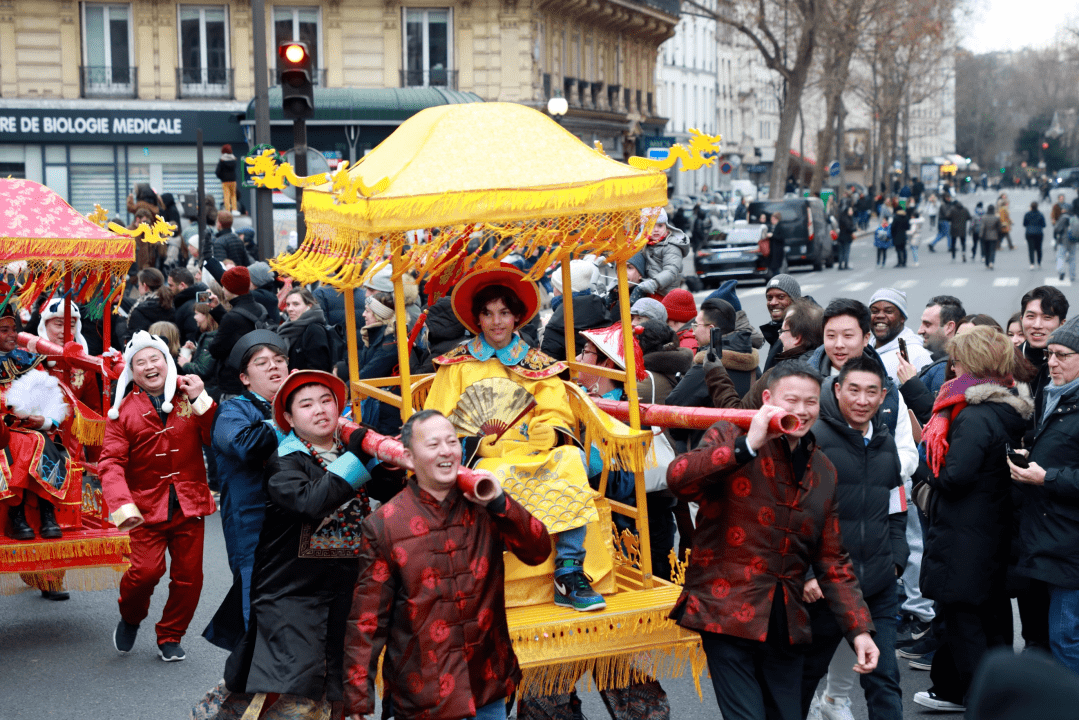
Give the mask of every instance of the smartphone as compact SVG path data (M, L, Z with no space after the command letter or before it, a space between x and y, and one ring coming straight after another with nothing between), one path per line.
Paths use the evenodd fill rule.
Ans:
M898 340L898 345L899 353L903 360L909 363L910 361L906 343L905 339L900 337Z
M211 291L208 290L204 291L200 291L196 293L196 302L200 304L208 304L212 295Z
M717 357L722 357L723 341L723 333L721 329L714 327L710 329L710 352L714 354Z
M1026 456L1013 452L1009 452L1007 455L1008 459L1016 466L1022 468L1029 468L1029 460Z

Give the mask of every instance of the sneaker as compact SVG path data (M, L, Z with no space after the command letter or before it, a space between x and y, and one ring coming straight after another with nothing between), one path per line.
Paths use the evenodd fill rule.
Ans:
M1064 280L1065 276L1065 274L1063 273L1059 273L1059 280L1062 281Z
M175 662L182 661L187 657L180 644L176 642L166 642L158 645L158 653L160 658L165 662Z
M824 696L821 700L820 704L822 720L854 720L851 708L851 702L849 698L843 698L834 700Z
M914 617L910 624L910 639L916 641L922 639L931 630L931 622L921 620Z
M606 609L606 603L602 596L593 589L583 571L579 569L575 571L555 578L554 583L554 601L556 605L572 608L584 612Z
M941 698L934 692L930 690L915 693L913 700L917 704L930 709L945 712L965 712L966 708L962 705L945 700Z
M1031 271L1035 270L1035 265L1031 263L1029 268Z
M821 705L821 700L819 695L814 695L806 720L822 720Z
M921 658L936 650L940 645L940 641L935 638L931 633L919 639L897 644L896 648L896 656L907 659L916 659Z
M122 654L126 654L131 651L137 636L139 626L130 624L121 619L114 632L113 639L114 646L117 651Z
M931 670L934 655L936 651L935 650L928 653L921 658L909 660L908 664L910 668L914 670L925 671Z

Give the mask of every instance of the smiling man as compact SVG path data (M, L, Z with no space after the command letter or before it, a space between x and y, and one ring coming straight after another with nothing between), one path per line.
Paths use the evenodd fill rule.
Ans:
M180 643L197 607L203 581L202 564L204 536L203 517L217 510L207 482L201 447L210 444L214 405L198 375L179 376L165 340L138 330L124 349L124 369L117 383L118 400L109 412L99 467L103 494L117 526L134 517L144 522L131 530L131 565L121 580L119 602L121 619L113 635L114 647L123 655L132 650L141 621L147 616L154 587L165 573L165 550L171 556L169 594L160 622L156 625L158 653L163 661L174 662L186 659Z
M770 321L760 327L761 332L770 345L767 359L763 369L768 370L776 363L775 356L783 350L783 345L779 338L783 320L790 305L802 297L801 288L796 279L787 274L779 274L772 277L767 284L765 298Z
M364 522L359 576L352 599L345 646L345 710L354 720L373 713L381 650L386 649L381 675L399 718L506 720L506 699L512 697L522 677L511 643L505 613L503 552L507 549L528 565L540 565L551 552L551 539L543 524L500 488L494 475L479 471L495 483L497 495L484 500L457 488L462 449L454 427L439 411L428 409L412 415L402 428L401 439L416 474L405 489Z
M875 341L875 348L890 378L897 384L902 384L897 374L900 357L900 340L904 341L910 363L919 371L933 361L929 351L922 347L923 339L904 325L908 317L906 293L892 288L881 288L874 293L870 300L871 326Z
M871 720L901 720L903 713L899 674L895 653L897 600L894 581L907 564L908 550L905 534L907 515L905 509L890 510L891 493L902 484L895 442L886 425L879 420L878 411L886 396L885 375L878 364L865 355L847 360L837 379L824 382L820 416L813 430L819 448L837 469L836 503L843 541L876 628L874 639L882 658L872 673L860 676ZM818 580L807 581L803 598L809 605L814 637L807 653L802 683L802 707L807 710L818 683L827 671L828 681L820 703L825 717L842 717L839 706L849 706L853 659L850 650L841 646L842 633L826 603L822 603Z

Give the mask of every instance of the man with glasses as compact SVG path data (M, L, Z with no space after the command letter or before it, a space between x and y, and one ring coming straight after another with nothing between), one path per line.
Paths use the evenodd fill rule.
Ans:
M1079 319L1073 319L1050 334L1046 355L1051 382L1043 391L1043 404L1033 442L1029 451L1027 468L1008 460L1012 478L1019 484L1023 497L1020 514L1018 574L1048 585L1048 639L1053 655L1073 672L1079 672L1079 556L1074 552L1079 543L1079 445L1074 441L1079 432Z
M204 633L207 640L223 649L232 650L243 635L249 618L251 581L257 545L265 514L266 496L263 486L263 468L278 446L279 435L273 420L272 402L288 375L286 344L282 338L270 330L254 330L241 337L231 351L227 361L239 374L239 378L245 389L243 393L222 403L214 420L213 443L221 479L220 504L222 527L234 585Z

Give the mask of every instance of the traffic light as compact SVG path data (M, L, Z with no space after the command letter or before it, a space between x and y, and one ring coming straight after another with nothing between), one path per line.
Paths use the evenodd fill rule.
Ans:
M280 44L278 49L284 117L291 119L303 119L312 117L314 109L311 57L306 43L295 41L287 41Z
M1048 142L1043 142L1041 145L1042 149L1045 150L1049 148L1049 146Z

